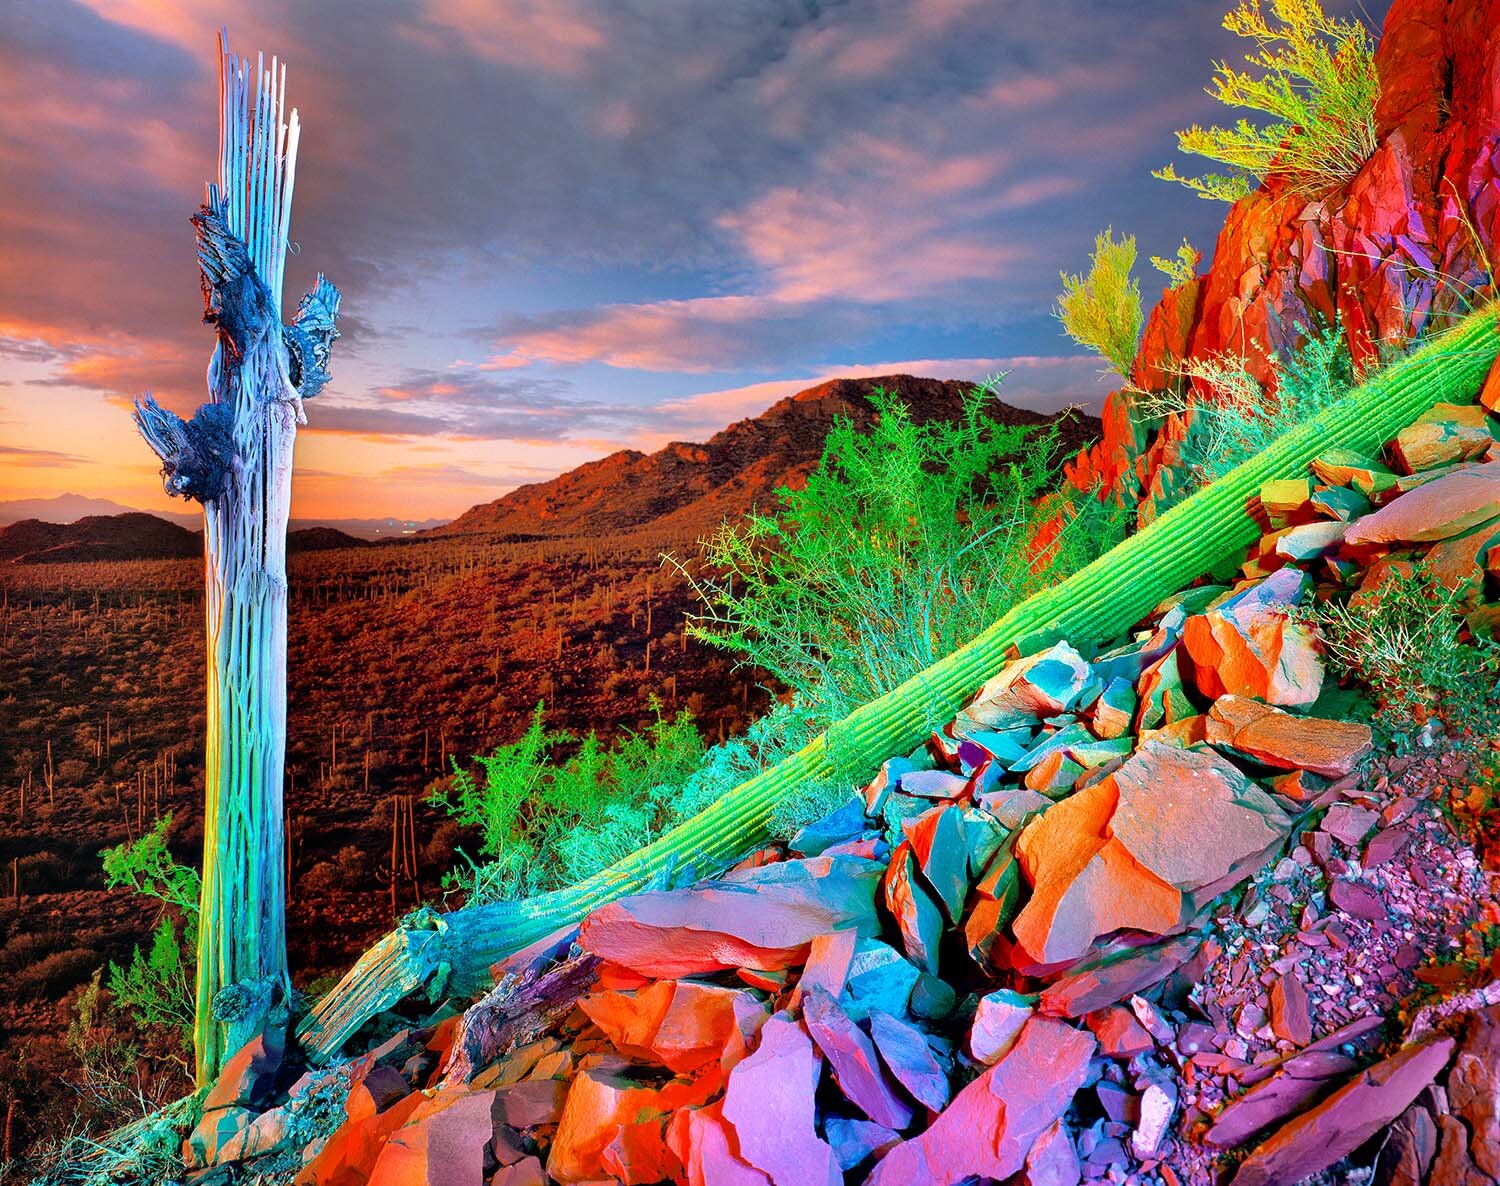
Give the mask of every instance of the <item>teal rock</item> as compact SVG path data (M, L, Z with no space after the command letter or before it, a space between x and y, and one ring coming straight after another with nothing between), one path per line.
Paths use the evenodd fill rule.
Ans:
M958 999L956 992L946 981L933 974L924 972L919 977L912 991L908 1007L913 1017L930 1021L942 1021L952 1016L957 1007Z
M1316 491L1311 496L1310 503L1318 512L1326 516L1346 523L1369 513L1373 507L1370 500L1358 492L1348 487L1336 486Z
M1022 773L1032 769L1053 753L1068 751L1071 746L1095 740L1087 728L1081 723L1073 721L1035 744L1018 760L1010 766L1013 773Z
M927 887L931 889L943 908L949 923L960 919L969 887L969 857L965 839L963 810L956 806L948 805L927 812L916 818L903 821L902 827Z
M875 938L860 938L851 961L845 985L845 1011L853 1020L863 1020L873 1010L899 1015L905 1012L913 989L920 974L918 969L896 949Z

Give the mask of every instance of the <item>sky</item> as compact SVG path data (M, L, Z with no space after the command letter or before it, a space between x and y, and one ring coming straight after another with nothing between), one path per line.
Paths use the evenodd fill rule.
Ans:
M203 400L212 333L204 326L190 223L217 153L214 30L225 25L237 53L280 53L302 125L285 302L289 310L322 270L345 294L331 383L309 406L297 444L293 514L302 518L446 517L614 450L700 439L824 378L901 372L974 381L1007 370L1001 397L1028 407L1097 406L1111 385L1052 315L1060 270L1084 270L1095 234L1106 225L1138 236L1142 294L1153 303L1165 282L1145 260L1172 253L1185 235L1209 257L1225 208L1149 176L1175 156L1173 130L1226 115L1204 92L1215 59L1239 59L1245 47L1219 27L1228 0L242 0L7 0L0 8L0 500L76 492L147 509L190 509L162 493L156 460L130 425L131 401L146 390L186 416Z

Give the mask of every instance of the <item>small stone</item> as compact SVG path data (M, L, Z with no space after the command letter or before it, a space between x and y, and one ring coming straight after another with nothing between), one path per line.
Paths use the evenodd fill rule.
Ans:
M1169 1084L1150 1082L1139 1099L1139 1118L1131 1138L1131 1149L1137 1158L1146 1160L1156 1156L1168 1131L1177 1106L1176 1089Z
M1030 999L1010 990L1000 989L988 994L980 999L968 1038L968 1049L973 1059L984 1065L994 1064L1008 1050L1034 1010Z
M833 1149L840 1169L847 1173L872 1157L885 1152L901 1141L900 1135L871 1121L832 1116L825 1120L824 1129L828 1142Z
M1337 803L1329 808L1321 825L1323 830L1350 847L1358 846L1379 820L1377 812L1349 803Z
M1384 922L1388 916L1384 903L1375 891L1362 883L1345 880L1338 880L1331 883L1328 890L1329 903L1346 914L1371 921Z
M1311 1039L1311 1021L1307 991L1297 974L1293 971L1278 979L1271 989L1270 998L1272 1031L1276 1036L1297 1046L1305 1046Z

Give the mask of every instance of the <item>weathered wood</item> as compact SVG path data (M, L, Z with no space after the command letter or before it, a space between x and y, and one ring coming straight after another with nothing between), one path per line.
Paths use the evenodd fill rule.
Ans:
M471 1080L477 1072L508 1054L511 1050L538 1037L573 1010L580 996L591 987L597 978L600 960L579 950L534 978L516 973L505 975L483 999L468 1009L459 1022L444 1083L461 1085Z
M146 396L136 405L136 426L161 459L167 492L201 501L204 510L206 639L208 656L204 842L196 979L195 1070L200 1085L213 1080L223 1060L287 1005L291 988L286 966L283 793L286 722L287 587L285 549L296 425L305 421L301 400L321 387L338 309L338 292L320 276L315 291L303 300L291 326L282 326L281 296L299 133L295 109L284 119L284 67L250 64L227 53L222 33L219 42L219 170L194 218L208 324L216 326L217 341L208 370L209 401L187 422Z

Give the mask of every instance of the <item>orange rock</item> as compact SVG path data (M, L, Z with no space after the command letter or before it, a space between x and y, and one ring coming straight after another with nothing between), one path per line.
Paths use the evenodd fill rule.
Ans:
M1370 728L1357 723L1296 716L1244 698L1231 696L1219 699L1210 710L1208 739L1212 745L1243 754L1276 769L1304 770L1334 778L1350 774L1373 748Z
M1126 927L1158 932L1177 924L1181 906L1181 894L1143 868L1107 832L1119 796L1113 775L1063 801L1025 827L1017 841L1017 856L1034 892L1012 925L1019 954L1036 967L1058 965L1082 956L1096 937Z
M390 1137L408 1121L418 1106L426 1102L428 1098L418 1091L404 1098L380 1113L371 1113L347 1119L327 1139L315 1158L304 1167L295 1178L295 1186L363 1186L370 1181L376 1162Z
M1288 568L1205 613L1188 618L1183 629L1183 647L1190 659L1197 690L1211 699L1230 694L1247 696L1282 705L1305 705L1314 703L1322 689L1323 669L1311 630L1289 618L1286 607L1299 597L1305 577Z
M1439 403L1419 416L1417 420L1400 431L1392 443L1392 450L1410 474L1477 457L1485 453L1492 442L1485 408L1478 405L1458 405Z
M460 1088L440 1091L433 1097L415 1096L419 1103L406 1124L392 1132L377 1155L368 1186L484 1186L485 1152L494 1135L494 1091ZM402 1108L402 1104L364 1123L377 1123Z
M548 1156L546 1170L550 1178L560 1183L592 1182L609 1176L628 1183L660 1182L662 1176L651 1176L664 1158L671 1158L670 1177L680 1169L665 1143L665 1126L669 1110L663 1109L657 1090L601 1069L584 1070L574 1078ZM640 1158L639 1174L621 1161L632 1154ZM628 1137L621 1137L625 1129L642 1130Z
M689 981L662 980L634 992L603 992L581 998L579 1005L624 1056L655 1063L681 1074L727 1055L738 1059L766 1016L765 1008L748 992Z

